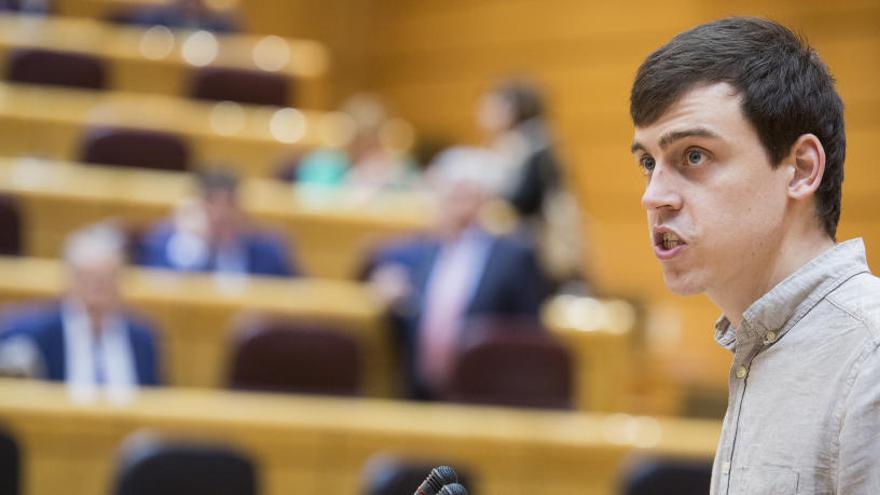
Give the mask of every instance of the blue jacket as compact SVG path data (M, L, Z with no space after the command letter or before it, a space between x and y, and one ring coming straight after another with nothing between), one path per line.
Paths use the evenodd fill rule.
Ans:
M299 276L299 271L295 264L290 262L292 258L284 242L272 234L254 231L250 231L242 236L241 243L245 260L245 271L253 275L276 276ZM167 255L167 246L174 233L174 229L171 223L163 222L145 235L136 258L139 265L149 267L175 269ZM209 262L206 266L201 267L200 271L207 272L214 271L213 263Z
M65 344L61 305L57 303L51 305L28 309L8 316L0 327L0 342L13 337L22 336L30 338L36 345L41 354L46 370L46 379L56 381L64 381L66 377L66 369ZM154 333L146 323L127 314L125 321L133 357L137 381L141 385L158 385L160 381L156 339Z
M533 247L519 238L487 235L489 244L488 251L472 297L467 304L464 314L465 319L482 316L521 316L538 319L541 304L548 293L548 283L541 270ZM370 266L377 267L391 263L403 266L408 272L413 292L407 301L391 314L392 326L398 343L409 358L407 373L412 386L411 395L420 398L426 397L427 392L418 381L412 365L421 357L416 355L418 335L423 315L427 286L441 246L437 239L419 238L402 242L384 249L375 254Z

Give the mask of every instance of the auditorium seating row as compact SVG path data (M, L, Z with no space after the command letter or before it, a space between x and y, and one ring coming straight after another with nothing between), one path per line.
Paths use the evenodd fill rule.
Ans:
M294 40L273 36L214 34L203 31L173 31L163 27L144 28L113 25L95 20L62 17L2 14L0 18L0 66L8 78L25 82L37 82L34 78L39 77L48 82L63 71L77 86L145 93L182 96L191 94L214 99L237 99L223 95L238 89L244 102L279 105L294 105L315 108L323 108L322 80L329 63L327 50L319 43L306 40ZM218 78L227 79L227 84L216 84Z
M614 493L621 474L633 456L662 456L710 461L720 429L718 421L668 419L615 414L603 415L562 412L542 412L454 405L405 403L368 399L334 399L201 390L161 389L143 391L130 402L74 402L62 386L0 379L0 421L23 446L24 480L28 495L110 493L122 441L136 431L156 437L221 442L253 458L262 493L341 494L363 493L364 466L378 454L399 458L429 460L451 464L469 475L473 493L545 494L550 495L579 493L596 495Z
M169 215L180 201L197 193L194 182L189 175L157 171L107 168L31 159L0 159L0 193L14 198L20 211L24 255L54 257L60 256L64 238L75 229L111 217L125 220L127 227L138 232ZM295 247L297 261L309 276L349 278L354 276L373 242L422 230L427 226L431 213L430 203L424 195L413 193L388 193L367 198L359 195L358 191L315 191L265 179L249 179L242 182L241 197L243 209L259 223L276 228L288 238L290 245Z
M35 156L67 160L81 159L83 139L92 128L117 127L130 128L170 133L182 139L188 158L188 167L196 167L205 162L225 162L243 176L268 177L287 156L318 146L337 146L347 138L347 122L337 114L283 108L242 105L230 102L211 103L165 96L117 92L100 93L70 88L0 83L0 153L9 156ZM156 168L166 168L157 163Z
M282 280L270 278L226 278L195 274L184 275L160 270L128 269L123 280L123 294L131 308L155 322L161 331L162 365L167 382L171 385L193 387L220 387L229 385L235 361L234 350L247 344L248 331L258 328L253 319L259 316L308 328L310 332L336 332L358 349L348 353L357 367L357 387L349 387L347 391L375 397L388 397L400 394L399 374L382 306L365 286L350 282L315 279ZM635 318L632 308L621 302L600 303L590 299L561 297L547 304L543 318L545 324L564 343L571 360L570 370L563 378L570 381L570 405L585 410L617 411L626 409L633 329ZM57 298L63 287L65 272L58 260L0 257L0 306L20 305Z

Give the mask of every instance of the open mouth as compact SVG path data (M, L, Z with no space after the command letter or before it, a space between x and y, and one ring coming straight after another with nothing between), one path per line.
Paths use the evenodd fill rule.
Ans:
M674 233L672 232L663 232L660 236L658 244L660 246L665 250L671 250L680 245L687 244Z
M662 260L670 259L688 244L676 233L666 228L659 228L654 231L655 254Z

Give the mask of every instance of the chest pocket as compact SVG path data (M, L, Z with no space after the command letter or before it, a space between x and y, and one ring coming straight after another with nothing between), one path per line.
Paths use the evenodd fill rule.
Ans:
M739 483L741 489L734 492L737 495L797 495L798 491L798 473L790 468L765 466L759 467L744 468L739 474L741 483Z

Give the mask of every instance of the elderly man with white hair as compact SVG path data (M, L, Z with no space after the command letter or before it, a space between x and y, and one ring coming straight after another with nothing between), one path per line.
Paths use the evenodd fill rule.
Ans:
M547 288L532 246L518 238L490 233L480 224L481 213L490 199L496 184L496 169L492 152L471 148L453 148L441 154L432 166L428 182L437 200L435 229L427 236L392 246L377 253L369 279L379 295L387 301L408 363L407 371L411 397L419 399L435 399L441 397L469 319L484 316L521 316L537 318L539 308Z
M4 373L31 376L85 387L106 386L119 388L159 384L156 338L148 325L126 313L120 297L119 279L124 259L124 238L114 227L101 224L75 232L67 240L64 251L68 286L60 301L44 306L9 315L0 328L0 367Z

